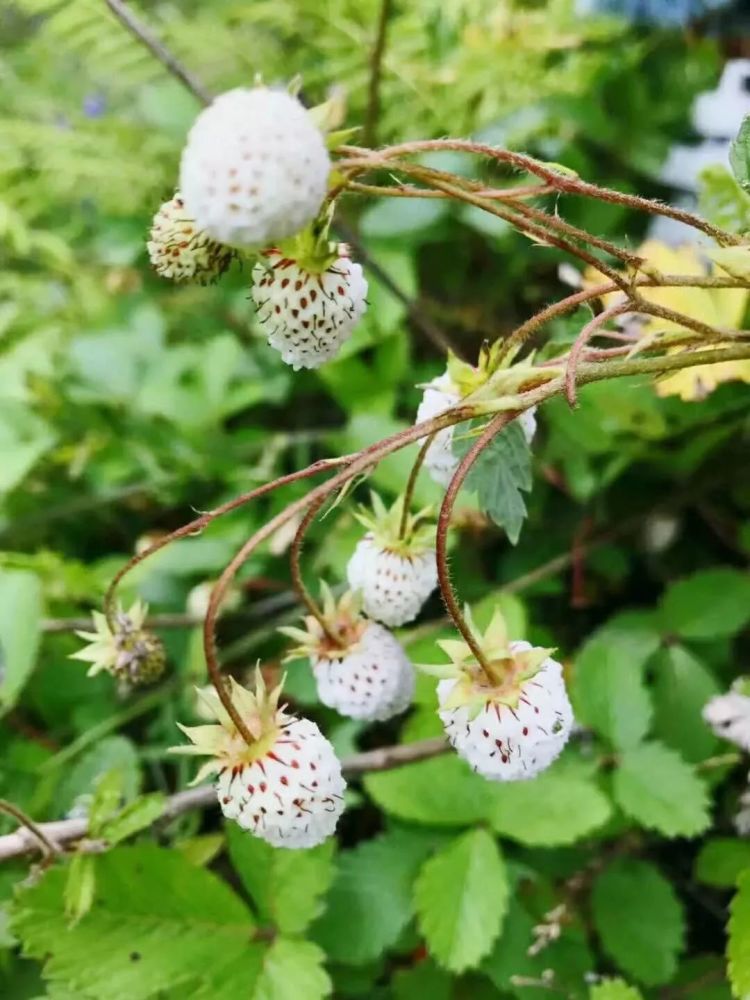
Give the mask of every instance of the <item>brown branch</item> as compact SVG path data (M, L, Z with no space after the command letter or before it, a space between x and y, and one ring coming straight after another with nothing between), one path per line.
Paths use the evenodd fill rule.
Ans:
M388 27L393 8L392 0L381 0L378 19L376 36L370 59L370 71L368 87L368 100L363 131L363 137L366 144L370 146L375 144L377 126L380 113L380 86L382 75L382 66L386 46Z
M42 825L36 823L17 806L7 800L0 799L0 813L4 813L17 821L21 829L14 835L28 834L32 844L40 848L44 856L49 859L53 858L61 851L58 841L47 833Z
M578 365L582 354L589 340L611 319L631 309L631 303L622 303L610 306L594 317L583 327L571 348L568 356L565 379L566 385L566 398L571 408L576 406L576 378Z
M180 82L204 105L209 104L214 97L193 74L165 47L152 30L137 17L123 0L105 0L106 5L121 24Z
M435 756L447 750L449 745L441 736L412 743L384 747L354 754L342 760L342 771L350 777L374 771L389 770ZM107 846L101 841L87 841L88 821L84 817L50 822L38 825L37 831L50 842L62 846L69 846L79 840L78 850L90 853L99 852ZM210 785L180 791L169 797L161 815L155 822L162 824L193 810L212 807L218 804L214 787ZM35 848L34 836L26 829L21 829L12 834L0 836L0 860L8 860L28 853Z
M448 486L438 517L436 535L436 554L438 579L442 598L450 616L492 685L494 679L480 645L461 611L450 577L447 555L447 537L452 517L454 504L464 482L474 463L484 449L492 440L518 413L514 412L504 412L496 415L489 423L461 460Z

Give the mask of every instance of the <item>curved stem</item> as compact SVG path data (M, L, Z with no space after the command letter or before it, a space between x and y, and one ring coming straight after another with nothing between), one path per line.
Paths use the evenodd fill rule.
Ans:
M306 534L325 500L325 496L311 504L301 521L294 538L290 552L290 564L293 586L302 603L312 616L316 619L326 636L335 646L339 646L339 639L331 629L321 609L308 590L304 582L301 571L301 552Z
M350 164L367 167L368 160L376 158L389 158L436 150L451 150L478 154L532 174L562 193L591 197L600 200L629 207L633 209L674 219L705 233L721 244L741 245L742 238L712 225L693 213L638 196L604 188L582 180L574 173L565 173L527 155L488 145L464 140L448 139L409 142L384 148L375 153L358 147L346 146L339 147L341 152L355 159L338 163L340 169Z
M344 465L352 459L349 455L338 458L320 460L307 467L264 484L227 502L160 538L147 548L130 559L115 575L109 585L104 597L104 611L109 620L114 613L116 590L121 581L131 570L167 545L179 539L198 534L207 526L218 518L280 487L334 468Z
M578 365L583 351L591 337L597 333L603 325L613 318L632 309L632 304L628 302L611 306L592 318L582 329L571 348L568 357L565 377L566 397L572 409L576 404L576 377Z
M30 832L38 843L45 857L49 859L58 855L61 851L60 847L29 817L19 807L5 799L0 799L0 811L10 816Z
M403 505L399 527L398 539L403 539L406 533L408 522L410 508L417 479L430 446L434 440L435 436L433 433L423 443L412 466L403 496Z
M380 88L383 59L385 52L389 20L392 13L392 0L380 0L380 6L376 36L370 59L370 71L368 87L368 99L363 132L363 136L367 144L371 145L375 143L377 125L380 112Z
M438 579L442 597L451 618L492 686L495 682L480 645L468 624L461 610L451 581L447 558L447 536L456 499L465 480L474 463L482 451L503 427L518 415L518 411L509 412L505 411L494 416L474 443L462 458L449 484L438 516L436 536L436 550Z

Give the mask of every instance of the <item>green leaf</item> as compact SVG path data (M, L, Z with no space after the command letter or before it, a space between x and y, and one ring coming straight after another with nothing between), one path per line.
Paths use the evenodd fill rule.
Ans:
M410 199L382 199L365 211L360 219L360 227L363 237L370 239L399 239L407 235L413 240L417 235L427 231L447 214L448 206L445 200L408 198Z
M665 629L687 639L711 639L734 635L750 621L750 575L730 568L718 568L698 572L672 585L664 595L661 611Z
M613 862L595 881L591 898L594 921L604 949L624 972L650 987L670 981L676 970L678 956L684 944L685 923L681 905L670 884L652 864L643 861L624 859Z
M115 845L152 825L163 814L166 798L162 793L157 792L145 795L127 805L114 816L102 823L97 834L107 841L111 846Z
M702 170L699 179L700 185L698 194L700 213L711 222L720 227L734 233L743 233L750 229L750 197L724 165L718 164Z
M93 799L88 810L89 828L92 835L96 837L100 836L107 821L113 817L118 810L122 801L123 783L123 775L119 769L113 768L99 776L94 789Z
M733 888L741 874L750 868L750 840L735 838L716 838L707 841L703 844L695 862L694 875L697 880L718 888Z
M18 698L35 664L41 635L41 619L43 607L41 583L35 574L20 570L0 570L0 714L11 708Z
M434 844L434 839L417 831L393 830L351 850L340 853L337 860L337 870L322 917L313 925L312 936L325 950L332 960L344 964L364 964L375 959L394 944L412 916L412 883L420 864Z
M666 744L678 751L689 761L694 762L704 760L714 752L719 742L702 718L702 708L711 697L718 693L719 687L710 670L705 666L685 648L677 645L671 645L661 650L652 662L654 677L654 698L655 708L654 727Z
M694 836L706 829L710 823L706 788L691 766L674 751L657 742L650 742L623 753L614 776L613 787L615 799L626 814L646 828L655 829L667 837Z
M636 746L648 731L652 713L651 701L643 680L645 663L659 645L659 636L649 617L637 612L618 615L591 636L576 656L571 695L577 720L597 732L619 749Z
M468 765L454 754L447 754L389 771L371 773L364 780L365 789L374 801L389 814L404 820L450 826L466 826L490 817L492 810L490 784L471 771Z
M521 491L530 491L533 484L531 468L531 452L520 423L514 421L493 438L475 462L466 480L466 486L477 492L480 507L497 525L504 529L510 542L516 545L527 511ZM470 448L475 439L459 432L454 435L454 451L460 458Z
M434 958L447 969L456 972L475 967L490 950L501 928L508 901L508 885L504 864L497 845L491 835L481 828L462 835L426 861L415 882L414 895L419 927Z
M604 979L590 988L589 996L591 1000L641 1000L642 995L639 989L628 984L624 980L617 978Z
M252 996L252 1000L320 1000L331 993L331 982L323 967L325 956L319 947L308 941L286 939L282 937L273 942L264 957L262 969ZM249 995L241 992L238 996Z
M741 1000L745 1000L750 994L750 872L745 872L740 879L737 891L730 905L730 918L728 926L728 944L727 951L729 979L735 996Z
M71 926L77 924L90 910L94 900L96 889L96 855L79 853L74 855L68 866L64 890L64 912Z
M609 799L592 781L558 766L546 771L531 781L498 784L492 788L494 804L491 819L492 828L502 835L510 837L530 846L549 846L570 844L604 825L609 820L612 811Z
M735 177L740 185L746 192L750 193L750 114L744 118L737 136L731 144L729 156L731 167Z
M55 810L59 815L68 812L82 795L92 794L100 776L109 771L117 770L122 777L122 793L125 801L132 801L138 793L140 785L140 770L138 756L134 743L122 736L117 735L108 737L97 743L79 758L60 778L60 783L54 799Z
M252 897L262 919L286 934L302 933L322 910L322 898L330 886L334 874L333 859L334 841L330 840L315 848L303 851L277 849L244 831L234 823L226 823L225 830L229 852L232 863L243 884Z
M393 978L393 992L394 1000L416 1000L420 998L432 1000L453 1000L453 981L451 976L428 959L420 962L412 967L407 969L397 970Z
M253 942L253 919L243 902L213 874L189 864L178 852L149 846L119 847L97 858L96 908L69 930L62 903L66 872L58 868L49 870L37 884L16 896L11 927L23 943L24 953L43 962L45 976L56 988L70 990L74 995L102 1000L151 1000L160 991L177 991L186 983L181 995L196 1000L234 1000L239 996L250 996L261 972L266 946Z

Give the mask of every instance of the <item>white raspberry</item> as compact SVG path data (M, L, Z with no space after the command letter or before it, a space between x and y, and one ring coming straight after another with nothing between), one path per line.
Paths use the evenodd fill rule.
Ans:
M245 742L213 690L199 693L204 705L220 724L194 727L179 726L194 745L172 748L173 752L188 754L207 754L214 758L201 768L194 783L211 773L218 773L216 788L219 803L225 816L275 847L306 848L315 846L333 834L344 805L345 784L339 762L330 743L311 720L289 717L278 705L280 687L267 695L259 674L256 693L252 693L231 680L231 700L254 738L251 744Z
M316 368L335 356L344 342L348 340L366 308L367 283L360 264L350 261L346 244L340 244L335 255L327 257L323 270L313 269L288 257L276 249L265 252L266 261L254 266L252 293L259 321L267 336L268 342L294 370Z
M417 411L416 419L417 423L436 417L461 401L462 397L459 387L453 382L449 373L445 372L427 384ZM459 459L453 452L454 426L438 431L425 456L425 465L434 481L444 487L448 486L459 463ZM517 418L523 430L527 443L531 444L536 431L535 406L525 411Z
M181 159L180 186L187 206L201 228L218 241L238 247L257 248L268 246L297 233L315 218L326 194L330 162L323 136L301 103L288 92L260 87L252 89L239 88L222 94L200 113L192 127Z
M373 512L361 511L356 516L369 530L359 542L347 566L347 576L350 587L361 594L364 611L371 617L391 627L407 623L416 617L438 582L434 539L435 533L434 525L423 521L428 514L427 510L402 518L403 498L399 498L389 511L377 494L373 494Z
M440 716L450 743L475 771L491 780L510 781L533 778L548 767L560 754L570 735L573 724L573 713L567 694L560 664L548 656L549 650L536 649L524 641L507 642L501 618L497 614L484 637L477 637L495 678L493 682L480 672L467 645L451 640L443 646L454 657L454 676L441 680L437 688Z
M324 632L320 622L312 616L305 618L306 630L285 627L281 631L298 641L300 645L290 654L294 657L304 654L309 656L321 702L348 717L368 721L384 721L404 711L410 704L414 689L414 669L402 646L386 628L359 615L355 598L349 593L336 605L326 600L324 618L330 635L335 636L335 642Z
M150 261L157 273L176 282L191 281L204 284L216 279L227 269L234 255L231 248L221 245L197 227L195 221L186 211L181 197L178 192L172 199L163 203L153 219L149 240L146 245Z

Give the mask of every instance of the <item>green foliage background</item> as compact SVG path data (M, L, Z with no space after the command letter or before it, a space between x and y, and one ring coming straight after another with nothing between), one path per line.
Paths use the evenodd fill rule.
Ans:
M0 615L0 793L38 819L60 818L95 795L113 850L28 876L28 863L6 863L0 871L0 996L69 1000L350 998L543 998L549 991L596 1000L636 1000L638 996L728 998L725 926L732 895L730 968L736 996L750 993L750 847L731 826L748 767L700 721L702 704L748 666L750 526L747 387L725 384L700 405L658 398L644 380L600 384L583 389L576 412L554 399L540 415L527 519L516 547L481 519L471 493L452 563L456 584L483 624L499 599L518 634L559 649L567 662L580 733L551 771L528 785L489 786L451 754L354 782L337 844L294 855L273 850L198 812L144 833L167 793L188 784L190 766L165 754L177 737L175 721L196 719L192 686L206 680L197 628L164 631L174 671L161 687L123 699L106 676L90 680L68 657L78 641L50 620L87 613L139 540L317 457L359 448L413 421L421 384L443 370L444 356L372 272L368 315L338 360L316 373L292 374L264 344L249 303L248 275L237 268L219 287L174 289L148 272L143 239L154 210L172 192L181 142L198 106L115 22L99 0L19 0L0 4ZM470 134L533 152L621 190L664 196L656 174L671 142L689 136L688 109L696 92L716 85L723 57L716 42L575 15L572 1L417 0L395 5L385 62L380 140ZM465 357L564 291L557 250L534 246L497 220L436 201L359 203L348 199L342 212L371 257ZM133 5L213 91L300 72L309 101L323 100L332 82L346 88L351 124L363 118L376 0L188 3ZM296 492L293 487L163 551L129 578L127 597L141 594L158 612L182 612L192 588L215 577L242 541ZM272 629L295 616L281 544L249 561L238 608L225 617L221 639L226 664L241 677L259 656L274 664L284 648ZM415 708L404 721L366 728L321 709L305 664L290 667L289 697L321 723L340 753L438 734L433 682L420 678ZM311 534L306 574L340 580L359 529L345 506ZM616 205L566 203L567 217L597 233L638 245L646 223ZM419 624L401 635L416 663L435 659L434 639L447 633L436 597ZM387 495L401 489L414 452L387 459L371 479ZM535 954L533 928L564 901L561 935ZM583 321L581 313L551 330L556 344L569 342ZM458 154L440 164L461 173L475 168ZM419 502L438 497L424 478Z

